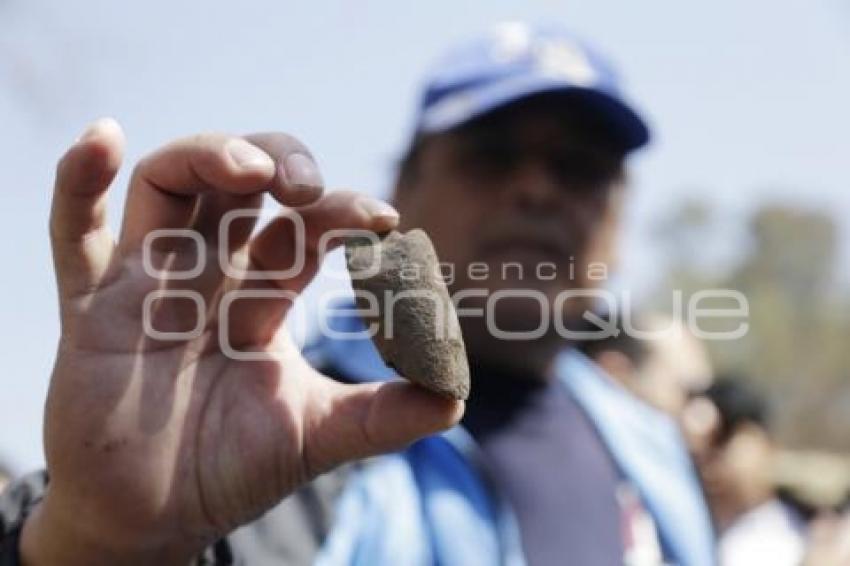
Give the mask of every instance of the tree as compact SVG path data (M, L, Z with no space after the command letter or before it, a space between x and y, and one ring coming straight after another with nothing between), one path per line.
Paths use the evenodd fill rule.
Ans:
M681 289L686 298L699 289L722 288L740 291L748 300L750 330L745 337L732 341L709 341L708 345L717 370L734 372L755 380L768 395L774 410L777 435L787 444L850 450L850 438L846 433L850 425L850 352L847 342L850 331L850 295L838 287L836 277L838 239L836 223L829 214L777 204L766 204L752 213L748 221L748 242L736 238L741 254L739 260L726 269L720 269L701 258L705 243L730 238L720 227L720 217L706 203L690 201L684 204L672 215L661 222L657 235L667 256L667 272L659 287L659 296L668 296L673 289ZM713 321L710 328L719 330L730 321Z

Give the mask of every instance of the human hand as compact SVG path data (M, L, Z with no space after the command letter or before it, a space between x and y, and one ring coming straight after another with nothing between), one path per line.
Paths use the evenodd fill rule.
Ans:
M309 479L343 462L395 449L456 423L464 406L404 382L344 386L321 375L307 364L282 325L293 300L311 280L322 262L317 247L322 234L331 229L391 230L398 222L397 213L382 202L351 192L322 193L318 169L304 145L286 134L261 134L243 137L208 133L172 142L140 161L131 175L121 233L115 240L106 223L106 192L121 165L124 139L117 122L102 119L91 126L59 162L50 225L60 302L61 336L46 407L45 444L50 482L45 498L24 526L21 551L28 564L185 562L210 542L263 513ZM304 267L291 277L260 280L246 276L248 271L285 271L296 259L298 240L291 217L279 216L254 234L254 218L238 218L221 241L218 228L230 210L259 210L265 192L304 220ZM186 238L145 239L161 229L189 229L200 235L203 246ZM149 326L160 332L182 332L187 338L162 340L145 331L144 308L149 307ZM263 360L245 361L228 354L229 348L262 354ZM146 297L159 290L177 291L183 298L168 296L146 303ZM232 269L226 274L217 258L224 245ZM203 268L191 279L173 279L199 265ZM155 273L144 266L146 245ZM223 303L229 315L226 321L218 315Z

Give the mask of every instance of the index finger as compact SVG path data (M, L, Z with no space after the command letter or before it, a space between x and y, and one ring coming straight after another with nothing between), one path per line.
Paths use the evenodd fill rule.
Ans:
M263 150L240 137L211 132L177 140L152 153L137 164L132 175L125 207L123 224L119 245L122 249L138 249L147 234L156 229L188 227L194 220L198 207L198 196L208 191L219 191L235 195L251 196L264 190L276 176L275 161Z

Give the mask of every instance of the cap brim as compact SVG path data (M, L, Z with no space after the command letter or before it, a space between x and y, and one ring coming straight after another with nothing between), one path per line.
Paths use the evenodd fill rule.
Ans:
M452 94L434 104L419 116L417 131L424 134L444 132L507 106L541 94L554 93L569 93L579 99L591 109L597 110L606 127L610 128L611 137L617 140L627 152L645 146L650 138L649 128L636 111L619 98L601 88L590 86L581 86L554 79L537 77L521 77L497 82L482 88L472 88Z

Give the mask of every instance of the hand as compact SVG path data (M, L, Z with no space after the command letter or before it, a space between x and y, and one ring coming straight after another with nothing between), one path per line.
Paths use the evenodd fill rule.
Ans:
M352 192L322 193L319 173L306 147L285 134L262 134L243 137L207 133L173 142L143 159L131 174L121 235L115 241L106 223L106 193L122 162L123 134L115 121L101 120L92 125L59 162L50 225L61 310L61 336L46 407L45 446L50 482L45 498L24 526L22 550L26 563L183 563L210 542L258 516L312 477L343 462L395 449L456 423L464 406L404 382L346 386L322 376L306 363L282 326L292 300L313 278L322 260L316 248L322 234L331 229L387 230L397 225L398 215L390 206ZM228 210L259 209L265 192L304 219L306 247L304 268L290 278L263 281L245 277L246 270L279 271L291 267L297 249L292 220L281 215L254 234L252 218L233 221L225 242L219 241L219 227ZM175 340L153 339L143 325L143 309L150 307L150 326L160 332L191 332L199 320L195 301L169 296L144 304L151 291L175 290L201 298L204 313L197 336ZM236 290L291 293L274 299L240 299L229 304L227 325L217 314L227 292ZM146 236L159 229L192 229L203 238L203 247L185 238L161 238L146 243ZM223 337L236 351L263 352L263 361L240 361L227 354ZM226 244L235 273L224 274L218 260L219 249ZM197 278L169 279L199 264L205 264ZM156 277L144 266L143 247L148 244Z

